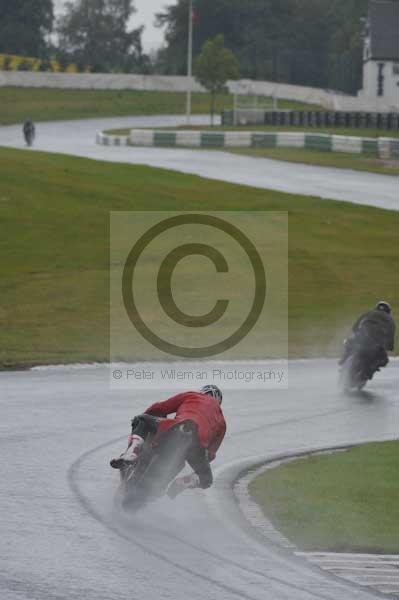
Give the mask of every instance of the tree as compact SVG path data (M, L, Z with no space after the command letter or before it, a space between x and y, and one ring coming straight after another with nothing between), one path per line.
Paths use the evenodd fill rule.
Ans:
M244 32L242 25L246 25L242 20L247 9L247 5L253 2L262 2L266 0L194 0L196 19L194 30L194 57L200 54L203 45L207 40L213 38L219 34L223 33L227 45L238 55L243 46ZM187 67L186 57L187 53L187 24L189 5L189 0L177 0L176 4L166 6L162 12L156 15L156 25L165 28L166 49L160 54L164 72L174 74L185 75ZM247 23L246 27L251 27L251 23Z
M362 58L361 19L367 16L369 0L194 0L198 17L194 34L194 56L198 56L205 41L219 34L224 34L226 44L238 59L242 76L247 78L262 79L322 87L334 87L353 93L360 87L362 71ZM186 63L188 0L176 0L157 15L157 24L165 28L165 47L159 55L158 68L167 73L185 74Z
M130 30L128 26L129 20L135 12L134 0L79 0L75 3L68 1L65 5L66 13L59 19L57 29L59 36L59 52L68 57L70 61L94 71L121 71L130 72L135 69L139 69L144 59L141 42L143 27Z
M231 50L225 47L224 42L224 36L220 34L213 39L207 41L203 46L201 53L195 62L194 71L196 78L211 94L211 123L213 127L214 118L216 95L224 91L227 80L232 79L238 79L239 75L239 65L237 60Z
M0 53L13 54L36 57L45 57L47 54L47 36L51 33L53 26L53 0L0 0Z

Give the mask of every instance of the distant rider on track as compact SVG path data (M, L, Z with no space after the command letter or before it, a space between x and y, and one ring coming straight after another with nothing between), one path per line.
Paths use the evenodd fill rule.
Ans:
M35 135L35 126L33 122L30 118L29 118L24 121L23 128L23 134L27 145L30 146L32 145Z
M368 375L371 380L375 371L387 365L389 361L387 351L394 351L395 331L396 329L395 322L391 314L391 306L386 301L380 301L373 309L361 315L354 324L352 328L352 335L345 341L344 348L344 353L338 364L342 365L345 362L355 347L360 347L369 367Z
M175 420L180 423L184 422L193 427L193 441L186 455L185 459L192 468L194 472L189 475L178 477L169 485L168 494L172 499L186 489L203 488L209 488L213 482L213 478L210 462L215 458L216 453L222 442L226 431L226 423L221 409L222 393L216 385L206 385L198 391L192 391L181 393L165 401L154 404L147 409L144 414L137 416L132 420L132 432L128 439L128 448L120 457L112 459L110 463L113 468L120 469L124 464L136 462L142 448L145 438L151 433L155 433L157 429L157 421L154 417L166 418L170 414L175 413Z

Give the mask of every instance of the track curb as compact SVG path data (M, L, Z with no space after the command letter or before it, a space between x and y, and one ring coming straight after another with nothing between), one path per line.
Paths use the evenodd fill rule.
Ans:
M261 457L256 457L222 467L218 472L215 483L216 493L212 508L218 513L219 519L230 529L234 520L238 521L239 529L257 543L270 549L296 566L301 567L333 582L348 586L359 591L370 594L370 598L399 598L395 595L381 592L374 588L351 581L322 568L307 559L294 544L280 533L263 514L259 506L252 499L250 504L243 508L249 496L248 487L250 481L263 471L293 460L315 455L343 451L366 444L396 440L392 437L387 439L377 440L364 439L354 442L346 442L326 447L304 448ZM240 484L246 487L245 497L241 494L241 502L236 490ZM260 512L263 518L258 520ZM243 494L242 487L239 493Z

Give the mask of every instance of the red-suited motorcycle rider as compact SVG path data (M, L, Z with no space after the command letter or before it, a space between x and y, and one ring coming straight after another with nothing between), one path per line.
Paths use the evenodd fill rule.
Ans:
M132 432L128 439L128 449L119 457L111 460L111 466L116 469L120 469L127 463L132 464L136 462L147 435L156 433L158 425L157 417L165 418L169 415L175 413L175 420L179 423L185 423L192 428L192 442L186 453L185 459L194 471L189 475L176 477L170 485L167 492L169 497L173 498L186 489L209 488L213 482L213 477L210 462L215 458L216 453L222 442L226 431L226 423L221 409L222 393L216 385L206 385L198 391L190 391L181 393L166 400L152 405L141 415L135 417L132 421ZM184 463L180 466L184 468Z

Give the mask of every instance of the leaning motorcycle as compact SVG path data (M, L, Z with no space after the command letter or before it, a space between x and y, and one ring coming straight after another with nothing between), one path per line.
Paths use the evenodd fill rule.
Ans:
M340 368L339 381L340 388L346 392L357 390L362 390L382 364L379 361L379 349L366 347L356 340L351 343L349 351L346 349L346 357Z
M158 499L164 495L170 483L184 466L187 452L193 441L193 430L190 422L178 422L174 419L165 419L157 418L157 433L148 435L145 441L137 460L133 465L129 464L123 465L120 470L120 479L119 496L122 507L134 511Z
M35 131L34 128L28 128L23 130L25 141L28 147L32 147L34 142L35 135Z

